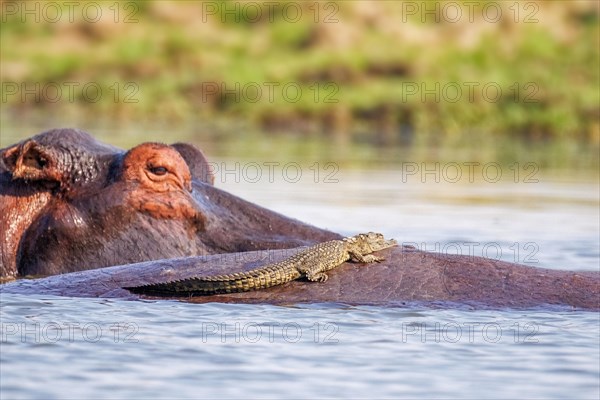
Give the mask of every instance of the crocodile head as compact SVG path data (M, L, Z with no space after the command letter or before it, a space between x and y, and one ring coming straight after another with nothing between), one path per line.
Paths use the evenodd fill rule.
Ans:
M398 245L397 241L393 239L386 240L383 235L384 234L378 233L370 232L365 234L361 234L351 237L344 239L346 242L350 243L364 254L366 254L388 248L393 247Z

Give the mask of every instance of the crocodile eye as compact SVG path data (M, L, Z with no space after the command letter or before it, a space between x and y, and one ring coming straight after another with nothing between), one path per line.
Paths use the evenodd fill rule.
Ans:
M166 174L168 172L167 168L160 166L156 167L149 167L149 171L153 174L158 176L162 176Z

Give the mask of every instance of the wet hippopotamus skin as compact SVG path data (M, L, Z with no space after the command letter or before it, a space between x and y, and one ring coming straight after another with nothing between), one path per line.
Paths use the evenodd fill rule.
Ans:
M31 293L81 297L140 298L122 288L198 276L228 273L247 270L282 259L299 251L298 247L338 238L338 234L314 227L262 208L214 187L210 166L201 151L188 144L170 145L145 143L126 151L100 143L84 132L70 129L61 129L46 132L0 151L0 272L4 278L31 275L57 275L39 279L21 280L0 286L0 293ZM600 273L560 271L529 267L477 257L455 256L424 252L403 246L383 251L386 262L366 265L347 263L329 273L330 279L325 283L297 281L260 291L189 298L184 300L196 302L210 301L285 304L303 302L331 302L396 305L417 302L443 306L508 307L516 308L553 305L596 310L600 308Z
M398 247L381 251L387 260L378 264L362 264L346 263L328 273L329 279L324 283L297 281L257 291L229 294L176 298L180 300L195 303L217 302L234 303L264 303L282 305L302 303L339 303L355 305L485 309L517 309L542 307L547 310L600 310L599 298L600 274L593 272L576 272L527 267L490 259L428 253L405 247ZM40 279L24 279L0 286L0 296L5 293L50 295L74 297L92 297L134 299L159 299L155 297L135 295L123 288L188 278L250 270L266 264L279 261L301 250L295 248L235 253L153 261L72 273Z

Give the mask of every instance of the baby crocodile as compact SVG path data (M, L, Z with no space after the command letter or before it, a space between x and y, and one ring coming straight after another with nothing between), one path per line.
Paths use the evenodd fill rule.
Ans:
M242 292L261 289L283 284L305 276L310 281L324 282L329 278L325 272L330 270L349 260L365 263L379 262L385 259L368 253L370 253L398 245L394 239L386 240L382 234L370 232L338 240L329 241L312 246L282 261L264 266L251 271L222 275L198 277L164 283L125 288L135 293L155 295L208 295L226 293Z

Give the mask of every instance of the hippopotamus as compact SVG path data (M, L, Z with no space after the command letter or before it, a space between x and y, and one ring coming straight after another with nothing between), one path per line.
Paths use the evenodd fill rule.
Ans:
M145 143L125 151L98 142L87 133L72 129L58 129L48 131L0 151L0 239L1 261L0 274L5 277L50 275L165 258L295 247L337 238L339 235L280 215L240 199L213 186L214 179L209 164L201 151L193 146L181 143L170 145L155 143Z
M249 202L215 187L211 166L201 150L190 144L143 143L126 151L97 141L91 135L76 129L54 129L0 150L0 274L4 278L52 276L18 281L0 285L1 293L33 293L75 296L141 298L125 288L195 277L245 271L289 257L309 245L342 238L340 234L292 219ZM546 305L592 309L600 309L600 273L548 270L478 257L440 254L420 251L408 245L381 251L386 261L365 265L347 263L329 273L330 279L324 283L297 281L259 291L181 298L195 303L208 301L285 304L303 302L339 302L353 304L422 304L487 307L528 307Z

